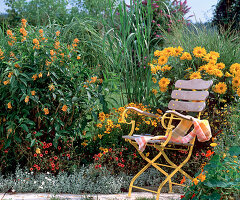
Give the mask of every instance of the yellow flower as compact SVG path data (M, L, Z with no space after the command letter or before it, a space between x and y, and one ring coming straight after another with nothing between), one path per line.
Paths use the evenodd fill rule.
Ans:
M234 77L232 80L232 85L235 87L239 87L240 85L240 77Z
M157 83L157 82L156 78L153 77L152 79L153 83Z
M160 87L160 91L162 92L166 92L167 91L167 87Z
M239 72L240 70L240 64L239 63L235 63L230 66L230 71L232 74L236 74L238 70Z
M98 123L97 126L98 128L102 128L102 124L100 123Z
M217 59L217 57L213 55L210 54L206 54L203 58L203 60L207 61L208 62L214 61L212 62L216 63Z
M184 52L180 58L182 60L192 60L192 57L190 53L186 52Z
M8 109L12 109L12 106L10 101L7 105L8 107Z
M46 116L47 114L48 116L49 112L48 108L44 108L43 110L45 113Z
M102 134L98 134L99 139L102 139L103 135Z
M197 180L199 179L195 178L191 181L196 185L197 185L199 181Z
M39 78L42 78L42 74L41 71L38 75Z
M68 108L67 105L63 105L62 110L62 111L66 112Z
M156 89L152 89L152 92L155 96L158 92Z
M37 74L34 74L32 77L33 80L34 78L34 82L37 78Z
M213 147L217 146L217 143L212 143L209 145Z
M183 51L183 48L179 46L176 48L174 48L174 55L172 56L176 56L176 57L180 55Z
M220 54L219 53L214 51L210 51L210 53L208 54L213 55L218 58L220 57Z
M219 82L216 86L215 84L214 91L215 92L220 94L224 94L227 90L227 86L226 83L222 82Z
M169 86L170 80L167 78L163 77L159 82L159 87L163 88L167 88L168 84Z
M200 175L199 173L198 179L201 180L202 183L206 178L206 175L204 175L201 173Z
M106 116L105 115L102 111L100 114L99 112L99 120L101 121L105 121Z
M85 141L80 144L85 147L88 145Z
M228 72L226 72L225 75L227 77L233 77L233 75Z
M214 75L218 77L222 77L223 76L223 72L221 70L217 69L214 70Z
M167 65L166 65L162 67L161 70L162 72L169 71L173 68L172 67Z
M25 27L26 27L27 20L25 19L21 19L22 26Z
M151 154L149 153L150 152L146 153L146 157L147 157Z
M25 103L28 103L29 101L29 96L26 96L25 99Z
M161 65L163 65L167 63L168 62L168 58L165 56L160 56L158 60L158 64Z
M33 96L37 93L35 91L31 91L32 96Z
M41 152L39 148L37 148L36 151L37 154L40 154Z
M39 45L39 41L35 38L34 40L33 38L33 42L35 45Z
M193 79L201 79L201 73L199 72L193 72L190 76L191 81Z
M150 121L145 121L145 123L149 125L150 123Z
M215 64L218 69L224 69L225 68L225 64L223 63L217 63Z
M3 82L5 86L6 85L10 83L10 80L7 80Z
M175 51L176 50L172 47L167 47L169 48L165 48L163 51L164 55L167 56L173 56Z
M157 70L155 66L151 66L151 72L152 74L156 74Z
M223 160L226 156L226 153L223 154Z
M240 98L240 86L237 90L237 94Z
M206 55L206 51L205 48L199 47L195 47L193 51L194 56L197 57L201 58Z

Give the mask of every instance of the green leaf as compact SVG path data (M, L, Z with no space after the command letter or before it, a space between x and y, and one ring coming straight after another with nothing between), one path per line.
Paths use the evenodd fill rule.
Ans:
M31 133L28 133L26 137L26 138L30 138L31 137Z
M29 130L26 124L21 124L20 126L24 131L29 132Z
M239 156L240 154L240 146L232 146L234 147L230 147L229 152L231 156Z
M31 142L30 148L31 146L32 148L35 144L36 140L34 138Z
M11 139L9 138L8 138L6 143L5 144L5 149L9 147L11 143Z
M15 133L14 138L18 143L19 143L23 142L22 141Z
M77 97L73 97L72 100L72 102L75 102L79 99Z
M44 134L40 132L38 132L34 135L37 137L42 136Z

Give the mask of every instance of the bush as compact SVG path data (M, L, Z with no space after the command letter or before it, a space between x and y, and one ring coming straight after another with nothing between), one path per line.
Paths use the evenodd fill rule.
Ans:
M102 79L99 79L84 62L81 58L81 50L79 46L80 41L76 38L69 44L62 42L61 32L57 30L53 33L47 29L34 28L26 24L26 20L22 18L22 26L18 27L14 30L7 30L7 35L4 42L2 42L0 54L1 77L0 90L1 94L0 101L0 107L1 111L0 116L1 122L0 126L1 136L3 141L5 152L1 151L5 156L1 157L4 167L12 165L8 161L16 162L10 157L18 156L14 150L15 143L15 150L19 148L18 145L26 147L25 152L32 151L32 156L38 147L41 149L46 146L42 143L51 143L57 149L58 143L65 144L67 140L74 140L74 138L82 138L83 131L87 126L91 126L90 122L93 120L92 114L97 110L101 109L100 102L104 105L104 98L102 94ZM29 155L22 153L28 161ZM31 168L32 158L27 165ZM11 154L6 157L6 153Z

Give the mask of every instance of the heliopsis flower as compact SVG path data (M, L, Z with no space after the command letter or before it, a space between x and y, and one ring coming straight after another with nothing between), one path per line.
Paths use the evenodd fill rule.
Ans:
M99 128L102 128L102 124L100 123L99 122L96 126Z
M77 56L77 60L80 60L82 58L79 56Z
M234 77L232 80L232 85L235 87L239 87L240 85L240 77Z
M227 77L233 77L233 75L228 72L226 72L225 75Z
M152 79L153 83L157 83L157 82L156 78L153 77Z
M220 57L220 54L219 53L214 51L210 51L209 54L212 55L213 55L218 58Z
M166 88L170 82L171 81L167 78L163 77L159 82L159 87Z
M167 56L173 56L175 51L176 50L172 47L167 47L169 48L165 48L163 51L164 55Z
M36 92L35 91L31 91L31 95L34 96L35 96Z
M186 52L184 52L180 58L182 60L192 60L192 57L190 53Z
M168 65L163 66L160 70L163 72L168 71L169 71L173 68L172 67Z
M22 19L21 22L23 27L26 27L27 20L26 19Z
M197 57L201 58L206 55L206 51L205 48L199 47L195 47L193 51L194 56Z
M174 48L174 52L173 56L177 56L176 57L180 55L183 51L183 48L179 46L176 48Z
M214 62L214 65L216 63L217 59L217 57L215 55L207 54L203 57L203 61L204 60L208 62L212 62L210 61Z
M166 92L167 91L167 87L160 87L160 91L162 92Z
M191 81L193 79L201 79L201 73L199 72L193 72L190 76Z
M44 108L43 110L45 113L46 116L47 114L48 116L49 112L48 108Z
M217 143L212 143L209 145L213 147L217 146Z
M154 53L155 58L156 57L159 57L164 55L163 51L156 50Z
M214 70L214 75L218 77L222 77L223 76L223 72L221 70L217 69Z
M25 99L25 103L28 103L29 101L29 96L26 96Z
M160 58L159 56L158 63L159 65L163 65L167 63L168 62L168 58L165 56L161 56Z
M8 107L8 109L12 109L12 106L10 101L7 105Z
M196 185L197 185L199 181L197 180L199 179L195 178L191 181Z
M66 112L68 108L67 105L63 105L62 110L62 111Z
M214 86L214 92L221 94L225 94L225 93L227 89L227 87L226 83L222 82L219 82L218 84Z

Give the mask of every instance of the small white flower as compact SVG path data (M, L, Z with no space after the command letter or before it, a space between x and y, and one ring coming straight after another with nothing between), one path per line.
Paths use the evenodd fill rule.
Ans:
M38 182L34 181L34 185L35 184Z
M46 183L43 181L42 184L43 185Z
M13 190L12 188L12 192L15 192L14 188Z

